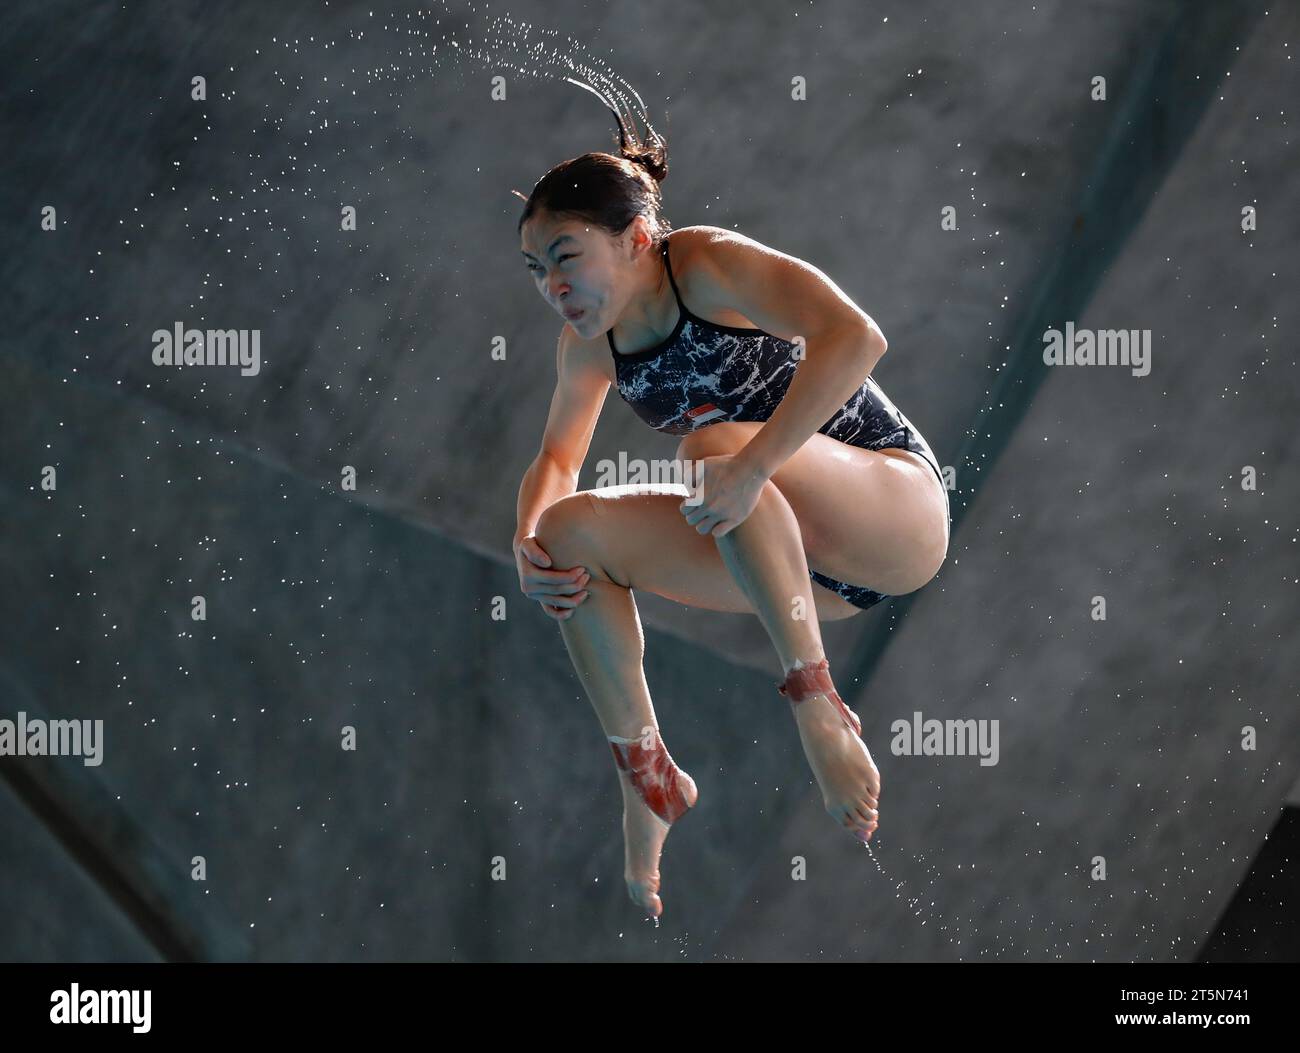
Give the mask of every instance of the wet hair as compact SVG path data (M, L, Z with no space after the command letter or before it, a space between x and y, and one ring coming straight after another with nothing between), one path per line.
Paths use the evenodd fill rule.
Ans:
M662 214L662 199L660 188L668 173L667 143L653 128L650 141L641 140L616 111L619 153L590 152L560 163L547 172L534 186L519 220L517 233L521 233L523 225L539 211L586 221L601 228L614 237L621 235L638 215L646 216L656 249L673 227Z

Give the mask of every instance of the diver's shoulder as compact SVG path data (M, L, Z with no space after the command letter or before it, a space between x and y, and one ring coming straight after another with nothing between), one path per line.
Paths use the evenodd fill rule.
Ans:
M674 231L669 235L670 255L674 276L688 285L698 284L700 293L712 295L714 273L720 267L725 267L736 246L763 251L766 247L738 231L707 225L697 225Z
M673 232L669 240L672 271L681 295L687 304L698 316L722 325L734 325L746 328L759 328L736 309L728 292L727 275L735 270L736 261L745 259L750 253L769 254L772 250L740 232L712 226L700 225Z
M709 225L695 225L672 231L669 235L670 250L684 257L687 262L692 255L707 255L710 247L722 242L738 240L747 240L745 236L736 231Z

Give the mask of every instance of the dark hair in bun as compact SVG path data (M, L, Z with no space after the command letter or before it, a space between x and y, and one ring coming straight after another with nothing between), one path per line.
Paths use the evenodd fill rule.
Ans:
M666 179L668 171L667 143L657 135L648 143L629 143L623 135L623 127L620 121L620 155L632 163L643 166L657 184L662 184Z
M659 187L668 175L667 141L645 121L651 137L645 142L638 137L634 125L604 98L600 96L613 112L618 124L618 154L591 152L557 164L539 180L528 197L518 224L518 231L538 211L581 219L600 227L614 237L622 234L638 215L645 215L657 248L672 227L662 214L662 199Z

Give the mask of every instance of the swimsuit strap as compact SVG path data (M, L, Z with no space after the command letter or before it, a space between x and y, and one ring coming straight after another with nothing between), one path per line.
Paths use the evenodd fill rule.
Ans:
M685 307L681 297L673 275L668 250L668 236L665 236L662 249L662 254L667 271L668 277L680 312L684 315L690 317L695 317Z
M682 320L696 318L685 306L682 300L672 272L668 249L668 237L666 234L662 243L661 254L680 314ZM614 344L611 327L606 333L609 348L616 361L623 356L617 350Z

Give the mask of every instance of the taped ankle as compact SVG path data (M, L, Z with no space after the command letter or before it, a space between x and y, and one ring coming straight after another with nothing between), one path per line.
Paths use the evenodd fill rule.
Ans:
M824 658L814 664L805 664L796 659L795 667L790 670L783 681L775 684L779 693L788 697L793 705L824 695L838 708L841 718L850 729L860 736L861 732L861 721L844 703L835 689L829 673L829 662Z
M664 822L671 825L690 807L684 794L680 770L673 761L656 729L653 747L645 748L642 738L608 737L616 763L621 772L627 774L632 785L648 808Z

